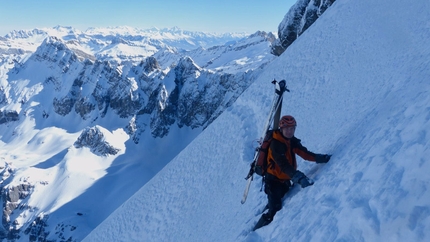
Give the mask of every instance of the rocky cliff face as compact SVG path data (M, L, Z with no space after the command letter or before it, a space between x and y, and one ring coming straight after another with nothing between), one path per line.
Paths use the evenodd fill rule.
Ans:
M19 238L19 234L20 230L18 229L20 225L18 221L11 219L11 215L15 210L22 211L27 210L31 210L32 208L24 203L24 199L28 197L31 193L34 188L35 187L23 178L18 184L4 186L4 183L14 175L15 169L11 163L6 162L2 162L0 166L0 180L1 188L0 192L1 196L3 209L2 210L2 226L0 226L0 238L4 239L13 240Z
M272 47L272 53L278 56L282 54L285 50L289 46L321 16L336 0L299 0L296 4L292 6L288 13L285 16L283 20L279 25L278 30L278 38Z
M165 79L169 79L172 85L164 82L160 82L155 85L157 87L152 93L152 97L148 98L148 101L135 118L138 122L143 115L147 114L151 115L149 126L154 137L164 137L168 132L170 126L175 124L179 127L187 126L193 128L206 127L227 107L233 103L235 99L239 96L252 81L252 74L243 73L237 74L214 73L201 68L189 57L180 58L178 65L167 74ZM169 86L175 86L169 90ZM141 125L146 126L147 124Z
M175 65L166 71L162 70L160 65L155 57L149 57L137 65L120 65L105 61L90 61L69 48L61 39L51 37L46 39L26 63L16 67L9 72L9 79L27 79L36 85L43 80L40 92L52 96L52 112L48 106L43 114L47 118L54 112L60 116L79 115L82 120L103 118L110 109L121 118L130 118L136 116L135 120L139 120L139 115L151 114L150 128L154 137L163 137L166 133L169 126L175 123L180 127L187 126L194 128L205 127L219 115L252 81L252 72L225 73L201 67L189 56L181 57ZM230 51L235 52L250 48L264 41L268 47L274 39L270 34L260 32L250 38L259 37L254 41L249 41L233 48L217 47L221 50L215 55L218 59L222 54ZM10 119L14 120L18 118L12 111L4 114L4 121ZM35 66L41 66L40 71L44 72L36 78L32 77ZM8 103L14 102L8 94L6 98ZM261 61L256 66L265 64ZM197 56L198 52L189 54ZM248 71L244 66L239 67ZM28 101L30 96L23 99Z

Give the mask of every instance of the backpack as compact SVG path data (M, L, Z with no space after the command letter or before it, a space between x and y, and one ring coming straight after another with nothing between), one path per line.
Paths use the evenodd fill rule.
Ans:
M254 171L255 169L255 173L263 177L266 173L268 165L267 156L268 158L268 152L270 145L271 142L273 138L272 133L273 135L273 130L268 130L265 137L259 148L257 148L258 155L256 159L255 166Z

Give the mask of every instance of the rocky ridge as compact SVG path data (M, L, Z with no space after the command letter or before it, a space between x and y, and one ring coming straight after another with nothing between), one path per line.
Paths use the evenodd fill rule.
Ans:
M278 38L272 47L272 53L277 56L281 55L284 51L320 17L336 0L298 0L295 5L293 5L284 18L278 27Z

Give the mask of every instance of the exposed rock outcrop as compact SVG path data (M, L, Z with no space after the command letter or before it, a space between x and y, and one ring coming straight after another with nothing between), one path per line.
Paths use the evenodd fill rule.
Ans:
M272 53L277 56L281 55L285 50L325 12L336 0L299 0L296 4L292 6L278 27L278 38L272 46Z
M9 122L14 121L18 121L19 119L19 114L15 111L11 110L7 110L3 111L0 110L0 124L8 123Z
M120 149L115 147L111 145L107 142L103 133L100 129L99 127L95 126L96 127L87 128L83 131L77 140L74 144L75 148L80 148L85 147L90 148L91 151L96 154L101 156L116 155Z

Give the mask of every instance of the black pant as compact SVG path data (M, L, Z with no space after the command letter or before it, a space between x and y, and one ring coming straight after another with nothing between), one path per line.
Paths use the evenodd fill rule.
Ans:
M266 175L265 180L265 188L264 190L267 195L268 199L268 209L267 216L273 219L273 217L276 213L278 211L282 208L282 199L289 190L290 186L290 182L289 181L285 182L282 182L278 180L274 177L269 175Z

